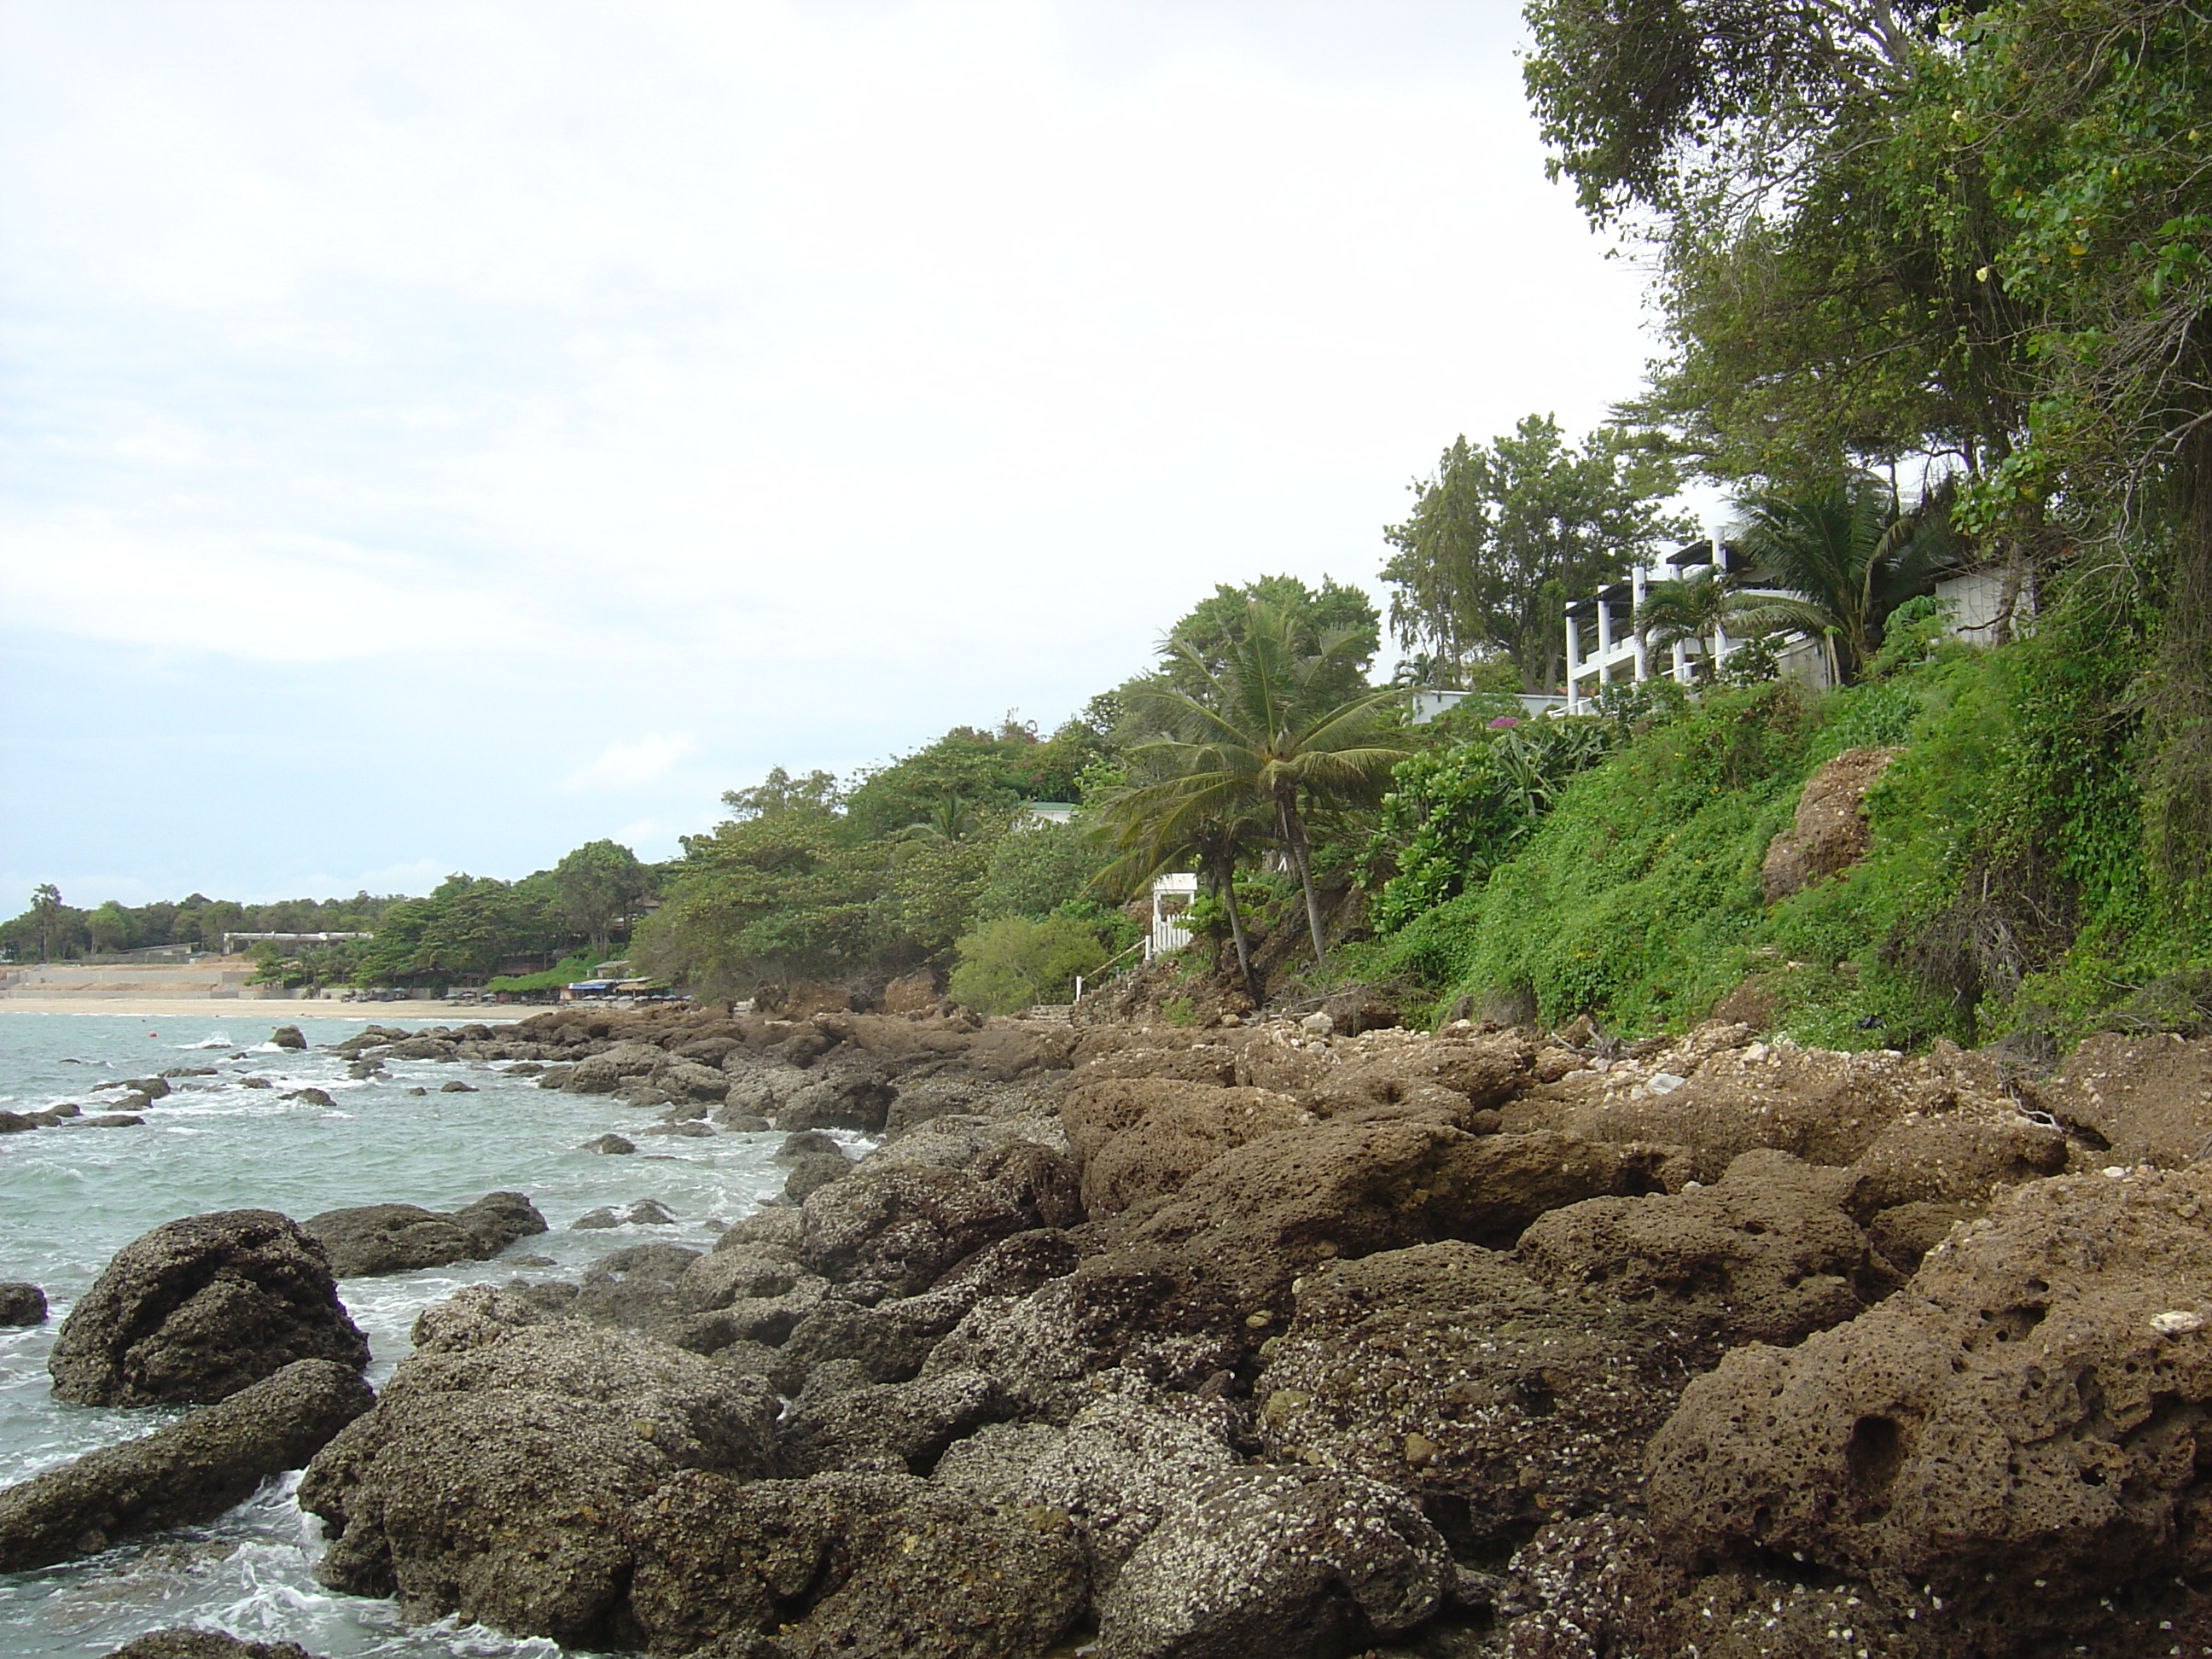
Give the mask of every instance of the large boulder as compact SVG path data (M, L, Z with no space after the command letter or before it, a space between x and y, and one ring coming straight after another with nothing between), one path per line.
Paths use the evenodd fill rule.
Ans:
M1691 1386L1650 1448L1650 1516L1661 1534L1699 1559L1757 1553L1921 1589L1958 1652L2045 1652L2106 1615L2099 1602L2212 1569L2197 1448L2212 1432L2212 1175L2116 1171L2055 1178L2018 1188L1931 1252L1905 1290L1849 1323L1788 1349L1741 1347Z
M574 1321L520 1324L481 1297L439 1331L444 1346L413 1354L399 1366L375 1410L354 1423L316 1457L300 1486L301 1506L323 1518L333 1538L317 1571L334 1589L397 1599L416 1618L459 1615L513 1632L586 1645L613 1645L633 1559L631 1534L657 1490L678 1469L720 1468L751 1479L769 1471L776 1400L767 1385L654 1341Z
M72 1403L116 1406L218 1401L302 1358L326 1359L358 1372L369 1362L368 1344L337 1298L336 1283L322 1245L286 1217L267 1210L239 1210L184 1218L154 1229L119 1250L62 1323L48 1362L56 1397Z
M1006 1414L1005 1395L994 1379L973 1372L944 1374L927 1380L871 1385L835 1394L810 1404L803 1402L779 1425L779 1455L785 1472L801 1476L832 1470L929 1474L951 1443Z
M769 1632L783 1659L1030 1659L1049 1650L1079 1620L1085 1602L1084 1559L1060 1518L1010 1512L908 1474L826 1473L804 1480L738 1483L721 1474L693 1471L674 1477L635 1517L636 1563L628 1594L630 1621L655 1651L680 1655L703 1650L743 1653L746 1641Z
M1871 836L1863 807L1864 794L1901 751L1894 749L1863 748L1846 750L1816 769L1802 787L1791 826L1773 837L1761 862L1761 886L1765 901L1771 904L1856 862L1864 856Z
M370 1408L374 1397L356 1371L325 1360L307 1358L149 1435L91 1452L0 1492L0 1571L17 1571L103 1550L121 1535L206 1521L238 1504L267 1475L301 1467L345 1425Z
M1707 1027L1667 1050L1638 1060L1612 1061L1605 1072L1580 1071L1552 1085L1532 1090L1504 1112L1505 1127L1547 1126L1597 1140L1658 1144L1686 1149L1682 1176L1711 1182L1742 1152L1760 1148L1785 1151L1810 1164L1849 1166L1892 1124L1915 1112L1928 1114L1966 1108L1977 1113L2017 1112L2008 1100L1983 1100L1979 1080L1931 1057L1909 1059L1890 1051L1850 1054L1749 1040L1744 1027Z
M301 1227L324 1244L333 1272L339 1278L379 1275L446 1265L460 1261L489 1259L517 1239L548 1231L544 1218L522 1194L492 1193L457 1212L441 1214L408 1204L384 1204L331 1210L309 1218Z
M1182 1494L1237 1462L1221 1436L1191 1413L1176 1413L1126 1394L1107 1394L1091 1400L1062 1430L1042 1425L1006 1423L988 1425L945 1451L933 1478L997 1504L1068 1516L1088 1559L1094 1593L1108 1589L1133 1551Z
M1324 1469L1237 1468L1206 1478L1180 1496L1137 1547L1098 1604L1099 1653L1106 1659L1334 1659L1424 1623L1438 1610L1455 1574L1443 1540L1415 1505L1387 1486Z
M1595 1143L1554 1133L1475 1135L1425 1117L1354 1117L1268 1135L1232 1149L1210 1162L1171 1197L1119 1218L1130 1242L1176 1249L1202 1274L1255 1316L1287 1313L1291 1279L1316 1262L1449 1237L1504 1247L1545 1212L1589 1198L1650 1191L1656 1158L1633 1148Z
M1218 1154L1261 1137L1311 1123L1314 1116L1292 1098L1269 1091L1221 1086L1217 1083L1146 1078L1101 1078L1077 1083L1061 1105L1060 1116L1081 1174L1080 1193L1085 1213L1092 1218L1117 1213L1146 1199L1172 1194Z
M799 1257L811 1270L832 1278L869 1280L902 1292L921 1289L962 1260L1004 1237L1036 1229L1064 1226L1079 1219L1074 1173L1065 1157L1032 1143L1017 1141L962 1170L897 1162L865 1169L811 1193L805 1201Z

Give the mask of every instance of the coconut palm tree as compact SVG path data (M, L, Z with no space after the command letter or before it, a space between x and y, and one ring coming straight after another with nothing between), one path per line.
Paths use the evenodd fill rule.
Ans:
M1241 978L1255 1006L1262 999L1233 881L1237 863L1263 843L1262 820L1250 813L1224 812L1196 799L1182 789L1179 777L1164 777L1103 794L1087 804L1085 820L1090 832L1116 848L1120 855L1092 878L1092 887L1110 894L1124 894L1166 869L1195 866L1203 890L1221 903L1229 921Z
M1228 820L1265 811L1286 861L1300 879L1317 963L1325 954L1306 819L1312 806L1373 798L1387 787L1391 769L1410 747L1409 734L1394 723L1393 707L1405 694L1394 687L1339 701L1328 688L1360 641L1350 630L1316 637L1282 608L1255 601L1248 607L1243 633L1210 664L1182 641L1170 641L1170 652L1189 667L1198 693L1185 692L1164 677L1128 694L1136 724L1156 733L1134 745L1133 757L1162 776L1158 806Z
M1764 492L1738 499L1735 539L1749 562L1789 597L1763 597L1738 617L1754 632L1791 627L1826 639L1838 681L1853 682L1880 641L1882 623L1897 605L1926 588L1936 555L1950 542L1948 484L1934 488L1910 511L1901 510L1893 493L1878 479L1859 473L1814 489L1795 493Z

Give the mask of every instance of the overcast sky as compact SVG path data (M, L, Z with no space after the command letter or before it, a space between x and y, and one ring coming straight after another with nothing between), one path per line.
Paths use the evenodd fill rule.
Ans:
M0 1L0 915L52 879L70 902L421 890L450 871L517 877L600 835L662 858L771 765L850 770L1013 709L1048 728L1144 664L1158 633L1213 586L1279 571L1377 585L1382 531L1456 433L1485 439L1540 410L1579 433L1640 383L1641 281L1550 183L1521 94L1512 0L745 2Z

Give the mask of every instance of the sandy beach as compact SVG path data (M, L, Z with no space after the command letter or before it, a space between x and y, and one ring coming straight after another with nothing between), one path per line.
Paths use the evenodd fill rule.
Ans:
M382 1002L344 1002L334 1000L293 1000L274 999L27 997L0 996L0 1012L117 1016L145 1018L198 1018L276 1026L317 1018L348 1018L381 1024L495 1024L513 1022L545 1010L533 1006L463 1004L427 1000Z

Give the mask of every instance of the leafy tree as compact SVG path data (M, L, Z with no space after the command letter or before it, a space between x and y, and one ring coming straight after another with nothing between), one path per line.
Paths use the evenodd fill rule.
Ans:
M1220 906L1231 930L1240 978L1255 1006L1262 998L1243 915L1235 887L1238 863L1266 845L1266 813L1257 800L1225 800L1209 792L1193 790L1182 773L1159 769L1141 784L1126 785L1098 797L1088 833L1119 854L1093 878L1093 888L1116 894L1132 891L1159 872L1182 866L1194 866L1203 892ZM1159 758L1182 759L1181 750L1172 750Z
M103 953L121 951L131 947L134 935L131 918L116 901L109 900L96 907L87 919L87 929L92 951Z
M507 956L545 953L550 945L565 938L552 918L545 884L529 881L514 883L461 874L452 875L425 897L397 903L385 913L356 970L356 981L362 984L483 982Z
M2056 511L2083 553L2091 587L2115 596L2100 602L2109 626L2144 599L2153 607L2143 707L2148 723L2146 829L2154 875L2198 890L2199 902L2212 906L2212 210L2206 191L2212 76L2203 9L2184 0L2003 0L1961 16L1925 55L1931 65L1893 148L1893 173L1910 177L1929 154L1982 170L2001 212L2002 240L1983 260L1940 203L1930 207L1951 235L1950 273L2017 308L2023 357L2033 370L2021 443L1967 494L1984 527Z
M1032 729L1009 720L995 732L966 726L953 728L931 744L865 774L848 797L845 819L851 839L888 839L915 823L933 823L947 834L960 834L963 814L1006 811L1025 799L1071 799L1076 780L1062 763L1072 759L1073 746L1053 750Z
M1325 636L1311 647L1300 618L1258 600L1249 606L1243 631L1218 667L1209 667L1194 650L1183 651L1184 661L1201 678L1202 694L1188 695L1164 679L1132 692L1133 714L1156 733L1136 748L1168 780L1148 799L1164 825L1187 813L1194 827L1208 818L1224 830L1262 807L1272 819L1278 844L1301 883L1317 963L1325 957L1307 819L1315 807L1379 795L1392 766L1410 744L1392 707L1403 694L1389 689L1340 701L1334 696L1340 661L1361 643L1348 632Z
M556 914L572 928L588 936L594 951L605 952L612 927L627 923L651 887L650 873L629 848L605 839L584 844L563 857L550 873Z
M1066 902L1081 898L1094 878L1109 860L1097 843L1076 825L1050 823L1016 823L994 844L975 909L975 920L985 922L1018 915L1040 921Z
M850 846L836 819L825 812L779 811L720 823L710 835L685 837L684 854L663 905L640 922L633 936L631 957L648 971L685 981L706 994L742 994L764 980L836 977L866 958L872 900L878 893L884 849Z
M784 769L777 766L770 770L760 785L725 792L721 799L737 821L792 811L832 814L842 809L843 793L835 775L818 769L795 779Z
M57 885L51 883L40 884L33 890L30 907L39 924L40 959L42 963L49 959L50 942L53 924L63 907L63 897Z
M1076 976L1094 971L1105 959L1106 951L1091 928L1073 918L1057 916L1038 921L1014 915L988 922L957 942L958 961L949 980L950 998L986 1013L1012 1013L1038 1004L1065 1001L1070 994Z
M1370 862L1393 872L1377 891L1373 916L1378 932L1393 933L1471 886L1479 886L1533 831L1555 805L1567 781L1604 757L1620 736L1609 721L1586 720L1525 722L1481 732L1456 744L1408 757L1396 766L1369 850Z
M1564 610L1570 599L1625 574L1632 564L1693 531L1691 520L1663 513L1661 503L1679 483L1672 466L1643 440L1620 428L1601 428L1577 447L1566 442L1553 418L1531 415L1489 446L1472 445L1462 436L1443 453L1435 477L1410 485L1416 498L1411 517L1383 532L1397 551L1382 568L1382 579L1393 586L1390 624L1399 641L1454 662L1496 652L1510 656L1526 692L1549 690L1562 678Z

